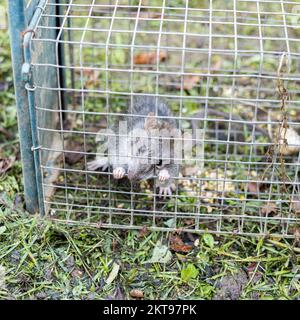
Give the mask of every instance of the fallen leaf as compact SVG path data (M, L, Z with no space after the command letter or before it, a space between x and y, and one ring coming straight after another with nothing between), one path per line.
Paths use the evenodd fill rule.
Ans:
M176 222L175 218L171 218L166 221L164 221L164 223L167 227L171 228L175 228L176 226Z
M202 238L205 244L211 248L215 247L214 246L214 239L212 235L210 234L203 234Z
M277 210L277 208L276 203L272 202L269 202L265 204L261 209L261 213L266 216L270 215L271 214L276 214Z
M8 171L12 166L14 163L16 158L13 156L11 156L7 158L0 158L0 173L4 173Z
M144 296L143 292L141 290L137 289L132 289L130 292L130 296L133 298L143 298Z
M143 226L142 229L139 230L139 237L144 237L149 234L149 228L148 230L147 226Z
M149 64L153 64L157 63L157 59L158 57L159 61L164 61L167 59L167 55L166 51L160 51L159 56L157 56L157 52L143 52L135 55L133 59L134 64L145 64L145 65Z
M167 246L164 245L159 241L158 240L153 251L153 253L151 259L143 263L163 263L165 264L171 261L172 257L172 254Z
M119 272L120 266L116 263L114 263L111 271L108 277L105 282L107 283L105 284L111 284L117 276Z
M172 251L179 252L187 253L191 251L193 248L193 246L192 245L188 245L184 243L182 239L177 235L170 237L170 248Z
M248 274L253 272L256 268L257 264L257 262L252 262L247 268L247 272Z
M75 72L77 74L82 75L82 77L85 81L84 82L85 86L88 86L93 85L99 81L100 70L90 69L84 69L81 71L80 69L76 69Z
M300 137L296 131L294 129L290 128L280 128L279 139L278 140L279 146L279 152L283 155L290 155L297 154L300 150Z

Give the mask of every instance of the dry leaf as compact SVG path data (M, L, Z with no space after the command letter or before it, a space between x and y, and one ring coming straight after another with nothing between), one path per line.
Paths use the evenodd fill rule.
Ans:
M165 264L171 261L172 257L172 254L167 246L163 245L162 244L160 241L157 241L157 242L153 251L153 252L152 256L150 260L143 262L146 263L161 263Z
M94 84L98 82L96 81L99 81L100 70L90 69L85 69L81 70L76 68L75 73L81 76L85 79L85 86L89 86Z
M0 174L3 173L7 172L12 166L13 165L15 161L15 157L13 156L6 158L0 158Z
M144 237L149 234L149 228L148 230L147 226L143 226L142 229L139 230L139 237Z
M107 283L105 284L111 284L117 276L119 272L120 266L118 264L114 263L111 271L108 277L105 282Z
M277 207L275 203L273 202L269 202L265 204L261 209L261 213L266 216L270 215L271 214L276 214L277 210Z
M182 239L177 235L170 237L170 249L176 252L181 252L186 253L190 252L193 248L193 246L192 245L188 245L184 243Z
M132 289L130 292L130 296L133 298L143 298L144 296L143 292L141 290L137 289Z
M281 128L280 130L278 142L279 144L279 152L283 155L290 155L297 154L300 150L300 137L296 131L294 129L290 128Z
M136 54L133 59L135 65L136 64L153 64L157 63L157 52L141 52L143 53ZM161 51L159 54L159 61L163 61L167 59L167 54L165 51Z

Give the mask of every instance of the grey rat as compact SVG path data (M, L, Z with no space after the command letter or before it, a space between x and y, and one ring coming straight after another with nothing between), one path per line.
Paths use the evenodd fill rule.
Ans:
M170 196L175 189L174 178L178 177L179 173L179 164L175 163L174 158L174 137L178 132L178 125L164 99L148 96L135 96L132 101L132 105L129 106L129 114L119 118L112 126L112 132L117 133L116 137L108 139L101 147L103 151L107 150L114 151L106 156L97 156L95 160L88 163L88 170L106 169L111 165L113 169L113 177L116 179L122 179L127 173L128 179L134 182L152 178L156 178L156 185L159 189L159 195ZM128 134L118 136L121 131L119 125L120 121L126 121Z

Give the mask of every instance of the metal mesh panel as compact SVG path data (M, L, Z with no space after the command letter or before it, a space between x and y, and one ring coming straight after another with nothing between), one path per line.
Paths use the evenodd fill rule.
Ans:
M103 227L132 228L148 228L162 230L181 229L191 231L257 235L268 234L293 237L297 231L300 202L298 173L300 141L296 132L299 125L299 95L300 67L298 10L297 1L264 0L200 1L141 1L73 0L57 4L48 2L37 27L32 42L45 50L55 50L56 63L33 59L32 68L39 71L34 80L38 95L42 92L60 92L59 110L38 102L35 107L43 116L54 112L59 120L57 126L42 121L38 123L41 151L44 198L49 218L77 223L86 223ZM131 114L134 96L146 96L162 97L167 103L182 132L191 127L191 120L195 118L202 135L198 143L204 151L204 161L196 158L194 148L191 155L192 161L183 162L179 175L175 177L176 189L168 199L157 196L156 179L133 183L126 178L119 180L113 178L111 170L88 170L87 163L95 158L97 151L96 137L99 130L117 121L118 116ZM50 30L46 20L55 16L58 20L56 39L46 38L43 31ZM40 79L39 74L51 73L57 78L59 85L53 86ZM45 137L54 133L59 136L61 142L54 146L46 142ZM45 162L43 154L50 154L56 159L54 163ZM63 60L59 55L63 49ZM48 193L54 187L55 193ZM49 179L49 171L54 178Z

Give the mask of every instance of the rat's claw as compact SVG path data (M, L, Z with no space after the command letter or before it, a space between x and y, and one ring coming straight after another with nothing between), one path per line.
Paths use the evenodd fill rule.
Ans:
M125 173L125 169L121 167L118 167L114 169L113 172L113 177L116 179L122 179L124 177Z
M164 169L160 171L158 177L159 181L163 182L169 179L170 178L170 174L169 174L168 170Z
M170 196L171 198L172 194L172 187L170 186L168 187L159 187L159 196L162 197L162 195L164 199L168 196Z
M98 159L91 161L87 163L87 169L90 171L96 171L99 167L103 171L107 170L108 166L107 160L103 161L102 159L100 160L96 160Z

